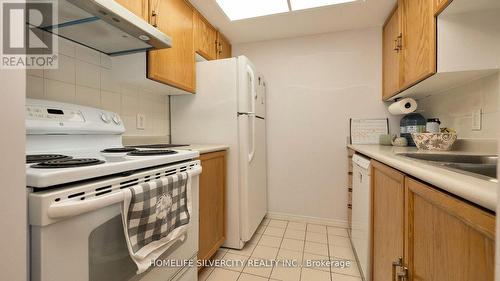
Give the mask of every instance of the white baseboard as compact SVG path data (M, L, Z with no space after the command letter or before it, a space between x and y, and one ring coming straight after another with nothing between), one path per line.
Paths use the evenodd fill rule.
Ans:
M305 216L294 215L290 214L274 212L268 212L266 216L267 218L271 219L284 220L302 222L318 224L344 228L348 228L348 221L346 220L329 219L313 217Z

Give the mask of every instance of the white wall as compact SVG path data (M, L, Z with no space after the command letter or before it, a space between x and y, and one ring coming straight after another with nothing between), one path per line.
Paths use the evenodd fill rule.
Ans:
M346 138L349 134L349 118L386 118L388 114L385 106L381 101L381 27L368 29L236 45L233 49L233 55L246 55L266 78L268 87L268 174L269 212L326 219L336 222L345 222L347 217L347 169ZM398 130L396 119L391 125L393 129Z
M100 108L119 113L124 122L126 130L125 136L165 136L169 135L169 110L168 97L158 95L136 87L121 85L112 79L112 63L110 57L93 50L63 39L59 37L59 68L55 70L32 70L28 72L27 87L27 97L52 100L71 103ZM145 130L136 130L136 113L143 113L146 117Z
M0 258L0 280L22 281L27 280L27 208L25 174L25 113L24 108L25 100L26 78L24 70L0 70L0 85L2 85L2 91L0 95L0 103L3 107L0 111L0 153L1 157L0 166L1 189L0 202L0 249L3 254Z
M442 126L455 129L460 138L469 138L496 139L498 135L498 121L500 116L498 100L500 93L499 80L499 74L493 74L470 83L464 86L452 89L442 93L425 98L419 100L419 109L424 111L420 113L427 118L439 117L442 122ZM472 114L475 109L482 109L482 129L478 131L472 131Z

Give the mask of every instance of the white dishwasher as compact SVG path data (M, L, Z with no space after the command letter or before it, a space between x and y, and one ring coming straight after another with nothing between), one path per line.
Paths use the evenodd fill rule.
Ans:
M351 239L356 255L363 280L367 281L371 281L371 250L371 180L371 168L370 159L364 157L357 154L353 155L353 164L352 209L352 226Z

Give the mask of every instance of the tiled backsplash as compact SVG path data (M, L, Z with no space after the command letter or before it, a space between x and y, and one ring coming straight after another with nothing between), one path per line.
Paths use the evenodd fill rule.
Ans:
M500 115L498 102L500 91L499 74L494 74L474 81L464 86L449 90L444 93L435 95L419 100L419 109L423 110L422 114L427 118L431 118L438 117L442 122L442 126L448 127L457 130L459 138L497 138L498 128L498 122ZM475 109L482 109L482 129L478 131L472 131L472 114Z
M111 72L112 68L111 57L61 38L59 38L59 68L55 70L29 70L27 78L27 97L65 102L100 108L120 114L126 127L126 136L169 136L169 107L168 96L162 96L137 88L126 85L121 85L113 80ZM146 117L145 130L136 130L136 117L138 113L144 114Z

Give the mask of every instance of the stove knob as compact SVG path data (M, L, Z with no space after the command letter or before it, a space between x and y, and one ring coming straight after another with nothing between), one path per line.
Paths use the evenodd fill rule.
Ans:
M114 114L112 118L113 122L117 125L121 125L121 121L120 117L116 114Z
M101 117L102 121L106 123L110 123L110 120L108 115L104 113L101 113Z

